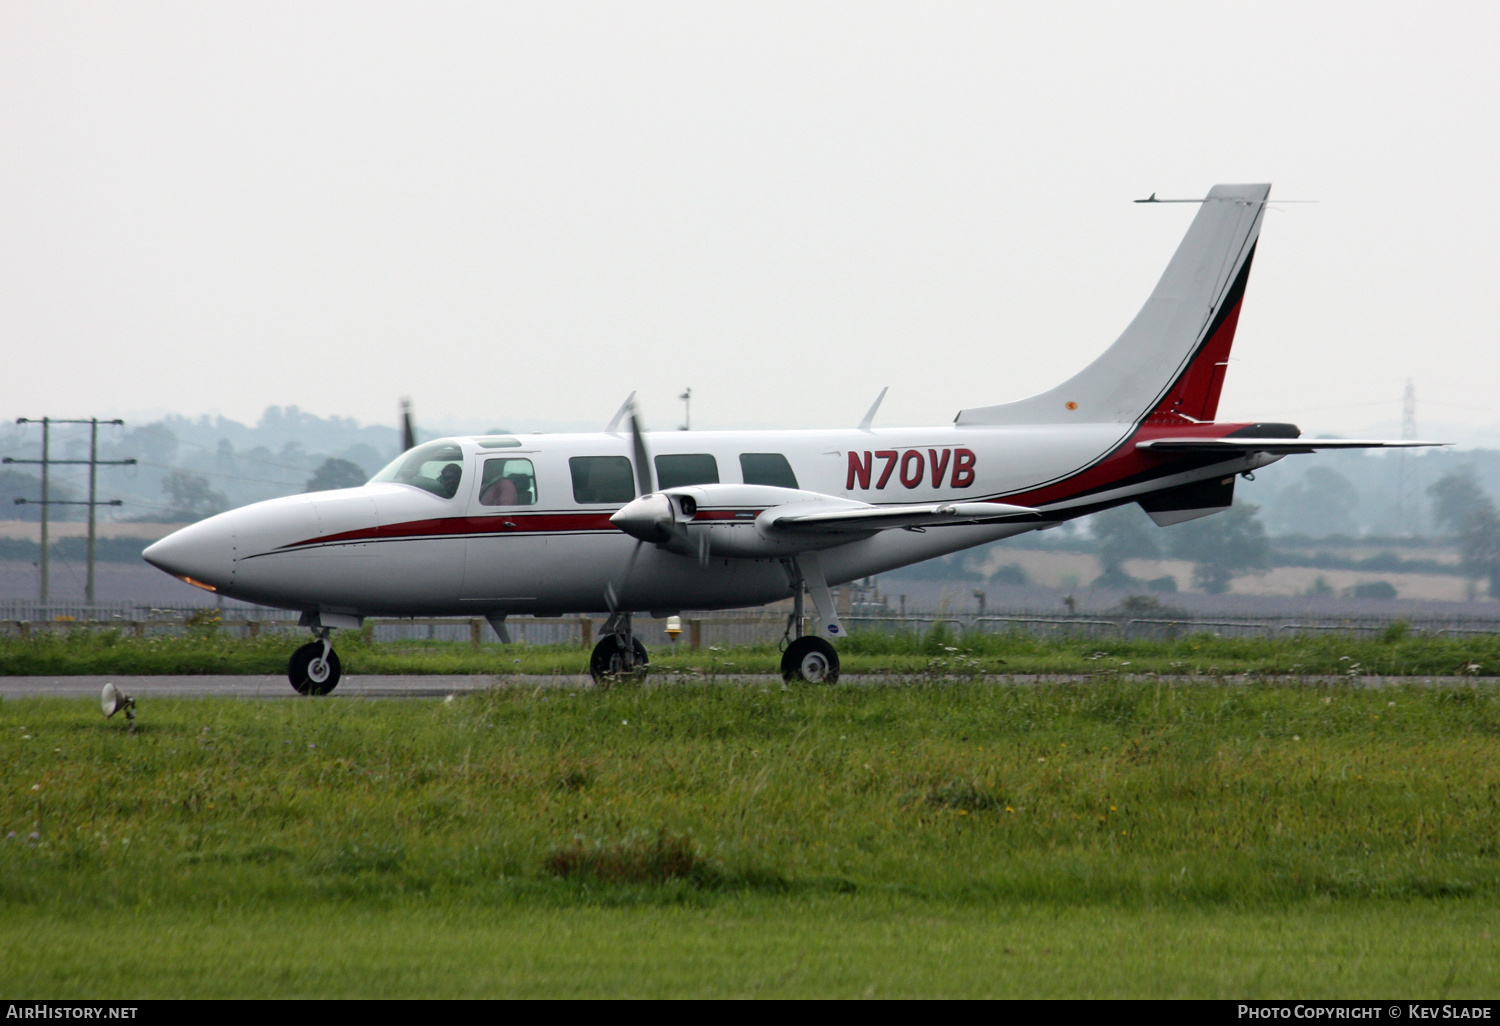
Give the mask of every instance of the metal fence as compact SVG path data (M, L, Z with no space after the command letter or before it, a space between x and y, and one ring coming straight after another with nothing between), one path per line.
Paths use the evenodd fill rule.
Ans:
M1202 618L1101 614L1062 616L1033 611L1013 611L984 615L856 615L843 618L849 630L920 636L942 629L958 640L982 635L1019 634L1033 637L1167 640L1205 633L1230 637L1278 637L1326 633L1365 636L1384 632L1399 624L1412 635L1449 636L1500 634L1500 619L1270 616ZM252 637L273 633L301 634L304 629L284 611L260 609L169 609L122 605L118 608L80 606L76 613L48 607L49 617L4 615L18 610L0 607L0 634L31 637L43 632L112 629L133 635L179 635L201 629ZM682 616L678 635L667 633L667 620L636 616L634 630L648 646L677 645L692 650L778 642L787 631L788 615L759 610ZM499 640L485 620L476 618L369 618L363 626L370 639L384 643L439 641L480 644ZM604 619L590 616L522 617L505 621L511 643L592 646Z

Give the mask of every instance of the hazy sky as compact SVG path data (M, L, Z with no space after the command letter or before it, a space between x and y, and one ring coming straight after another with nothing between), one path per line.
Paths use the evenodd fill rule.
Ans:
M271 403L385 423L409 394L423 426L602 426L630 390L639 388L650 427L678 424L682 387L694 388L694 427L853 426L882 386L892 386L877 424L949 422L958 409L1024 397L1061 381L1110 343L1142 304L1196 208L1130 204L1143 195L1200 196L1215 182L1272 181L1274 197L1319 200L1268 212L1219 419L1293 419L1310 432L1396 431L1405 379L1415 379L1421 426L1500 444L1495 327L1500 9L1496 4L636 3L26 3L0 2L0 417L219 413L251 423Z

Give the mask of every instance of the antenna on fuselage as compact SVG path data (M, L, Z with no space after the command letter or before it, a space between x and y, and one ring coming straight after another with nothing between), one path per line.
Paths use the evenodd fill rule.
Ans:
M632 412L636 392L632 391L605 428L605 434L616 434L621 423L627 415Z
M858 426L858 430L865 431L870 431L875 416L884 398L888 391L889 386L885 386L881 391Z

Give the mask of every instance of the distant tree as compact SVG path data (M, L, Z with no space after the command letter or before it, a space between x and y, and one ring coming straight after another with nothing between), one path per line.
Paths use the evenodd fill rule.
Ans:
M1500 598L1500 516L1491 505L1470 514L1459 533L1460 566L1471 579L1487 578L1490 597Z
M178 448L178 440L176 434L162 423L158 422L133 429L123 440L119 448L128 455L134 455L149 461L161 464L170 464Z
M1472 516L1482 513L1495 514L1495 505L1479 484L1475 467L1465 464L1443 476L1426 489L1433 506L1433 520L1439 529L1454 535L1461 534Z
M319 466L307 484L305 491L312 492L345 488L359 487L367 481L369 475L360 467L349 461L336 458L328 458Z
M1433 518L1438 527L1458 539L1461 569L1472 579L1488 579L1491 597L1500 597L1500 512L1479 484L1474 466L1466 464L1445 475L1427 489L1433 505Z
M1124 562L1129 559L1153 559L1160 556L1160 548L1155 533L1158 529L1138 506L1133 503L1094 514L1089 520L1089 526L1099 545L1099 559L1105 575L1110 576L1120 573Z
M1240 573L1270 567L1270 547L1263 524L1255 516L1259 507L1251 504L1237 503L1225 512L1169 527L1168 541L1173 555L1194 562L1193 581L1211 595L1225 593L1233 577Z
M998 567L988 576L988 582L997 585L1023 586L1029 583L1029 578L1021 564L1012 562Z
M41 482L39 477L27 473L10 470L0 471L0 519L30 521L39 521L42 508L38 503L41 497ZM57 481L55 475L49 483L49 499L75 502L77 497L73 489ZM49 521L81 519L81 507L69 506L53 506L49 515ZM17 497L29 500L24 504L16 504Z
M360 443L349 447L341 453L341 458L363 468L381 468L391 460L391 456L369 444Z
M1177 617L1187 615L1185 610L1164 603L1154 596L1140 595L1130 595L1121 600L1116 607L1117 612L1139 616L1166 616Z
M1377 599L1388 600L1397 597L1397 589L1387 581L1378 580L1352 586L1345 591L1346 596L1356 598Z
M228 507L227 497L211 488L207 478L202 475L175 469L163 482L163 490L171 496L174 515L184 519L196 520L222 512Z
M1326 577L1319 575L1303 594L1310 597L1332 595L1335 591L1333 587L1327 582Z
M1155 533L1158 529L1138 506L1131 504L1101 512L1088 518L1089 527L1098 545L1098 555L1102 572L1092 586L1126 590L1140 587L1144 583L1123 571L1123 563L1129 559L1152 559L1160 556L1160 549Z
M1354 534L1356 529L1352 513L1360 501L1358 491L1348 478L1330 467L1314 466L1306 470L1301 479L1281 490L1268 513L1268 518L1278 533L1300 533L1315 537L1324 537L1331 534Z

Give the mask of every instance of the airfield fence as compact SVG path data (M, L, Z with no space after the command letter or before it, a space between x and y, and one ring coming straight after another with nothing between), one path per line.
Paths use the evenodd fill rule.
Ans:
M922 636L941 627L957 638L997 634L1021 634L1036 637L1165 640L1203 633L1234 637L1274 637L1331 632L1363 637L1383 632L1400 622L1410 633L1437 636L1500 634L1500 618L1386 617L1336 617L1289 614L1265 616L1203 617L1136 616L1113 612L1058 616L1049 612L1018 610L979 615L900 615L864 613L842 617L849 630ZM53 603L44 609L31 604L0 603L0 635L30 637L46 632L113 629L134 636L177 635L206 629L249 637L276 634L300 635L304 630L289 612L251 607L162 608L123 604L86 606ZM678 636L668 635L666 619L636 616L635 632L650 646L674 645L693 650L780 642L788 629L788 614L756 610L682 614ZM483 618L368 618L363 627L372 641L387 643L433 641L483 643L500 640ZM593 645L604 622L603 616L513 617L505 621L510 642L531 645ZM806 630L816 629L816 618L810 618Z

